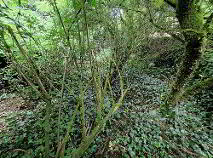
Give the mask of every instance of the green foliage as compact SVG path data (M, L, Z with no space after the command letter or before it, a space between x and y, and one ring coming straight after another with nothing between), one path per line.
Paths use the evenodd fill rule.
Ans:
M178 25L171 26L170 22L165 23L170 17L175 24L175 12L167 8L163 0L153 0L154 7L150 6L147 1L106 1L90 0L86 1L76 0L70 1L66 0L54 1L23 1L9 1L1 2L0 19L0 56L6 56L10 62L8 67L0 70L0 77L8 83L11 91L15 91L26 100L33 102L33 107L22 107L5 118L7 124L6 129L10 132L3 132L0 136L0 157L71 157L75 158L84 157L198 157L209 157L213 154L212 147L213 143L211 137L211 120L205 122L204 117L209 114L194 105L195 98L188 102L183 100L176 108L171 108L175 115L170 119L161 117L159 106L165 103L162 98L170 91L167 85L174 77L174 72L178 69L179 60L184 52L183 43L171 39L173 37L163 37L165 32L183 38ZM212 51L209 43L208 52L203 55L203 60L197 73L201 78L196 79L197 84L212 76ZM204 24L211 13L211 8L205 3L196 3L198 9L193 13L200 13L192 17L195 25ZM212 105L211 90L201 95L201 100ZM5 101L11 97L4 89L0 99ZM204 33L205 32L189 28L182 32ZM211 30L211 22L207 29ZM130 88L129 93L124 89Z
M153 2L154 6L157 6L155 7L159 8L164 4L164 0L154 0Z
M12 132L6 133L0 137L4 141L2 142L1 140L1 148L2 146L1 152L1 156L4 157L20 157L29 155L32 157L39 154L42 150L41 151L43 142L44 143L42 139L43 135L42 130L42 120L37 120L37 116L35 115L40 115L40 113L36 113L31 111L26 110L21 113L18 113L7 118L8 126L8 130L14 131ZM23 149L23 151L19 150L13 150L16 149ZM15 139L15 145L13 142ZM29 151L28 148L31 147ZM31 150L34 149L33 152Z
M52 7L50 5L47 1L35 1L34 4L39 11L46 13L50 13L52 11Z

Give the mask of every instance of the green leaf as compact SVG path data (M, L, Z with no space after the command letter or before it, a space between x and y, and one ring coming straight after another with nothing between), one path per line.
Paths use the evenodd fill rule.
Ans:
M48 12L52 11L52 7L50 7L49 3L48 3L45 1L36 1L35 4L37 9L43 12Z
M78 10L82 8L82 3L81 2L77 0L73 0L73 6L75 10Z
M91 6L95 7L96 5L96 0L90 0L89 3Z
M155 5L158 9L159 8L164 4L164 0L154 0L153 5L154 3L154 7Z
M154 144L156 148L160 148L161 147L161 143L159 142L155 142Z

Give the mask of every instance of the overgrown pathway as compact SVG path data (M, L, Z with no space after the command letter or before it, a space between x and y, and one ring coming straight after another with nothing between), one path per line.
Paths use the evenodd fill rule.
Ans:
M104 155L114 155L114 157L171 157L213 157L213 131L204 126L204 122L199 114L199 110L190 102L186 102L176 107L176 116L172 123L168 123L168 120L162 117L159 112L159 107L161 103L161 96L167 92L168 88L168 83L157 78L156 76L148 75L142 71L137 70L133 68L134 69L128 69L126 76L129 84L130 90L121 109L114 117L111 123L111 129L105 129L109 135L109 147L107 153Z
M159 105L161 104L162 96L167 93L168 87L168 83L160 79L159 75L153 75L137 68L131 67L126 70L124 75L128 86L130 89L127 96L125 98L124 103L118 112L113 116L112 120L108 121L104 130L98 137L88 150L87 154L85 154L85 158L91 157L106 157L121 158L126 157L130 158L149 157L175 157L179 158L190 157L204 157L213 157L213 131L208 129L204 122L199 110L190 102L186 102L176 107L176 114L175 119L168 123L168 120L162 117L159 113ZM0 102L0 130L7 130L5 120L6 116L12 116L19 112L21 112L23 108L27 106L23 99L16 97L10 97L1 101ZM85 98L86 104L92 104L94 101L94 95L89 93ZM18 122L25 123L24 119ZM33 122L34 117L29 117ZM156 69L155 71L160 71Z

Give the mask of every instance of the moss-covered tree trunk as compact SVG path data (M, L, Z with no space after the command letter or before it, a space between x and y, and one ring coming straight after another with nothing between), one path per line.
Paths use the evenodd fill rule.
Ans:
M196 66L196 61L200 58L202 50L202 45L204 37L203 29L204 25L203 20L204 22L204 18L199 5L195 2L197 0L179 0L175 2L177 3L172 3L172 1L170 1L170 5L176 8L176 16L178 20L183 34L185 38L186 43L185 52L178 72L177 73L176 79L173 84L171 93L167 101L171 104L175 103L176 97L180 90L183 86L185 82L185 81L190 75L193 71L195 64Z

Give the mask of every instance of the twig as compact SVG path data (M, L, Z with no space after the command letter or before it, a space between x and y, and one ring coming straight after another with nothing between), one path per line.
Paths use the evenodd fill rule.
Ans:
M11 151L14 152L23 152L29 155L31 155L30 152L27 151L23 149L15 149Z

